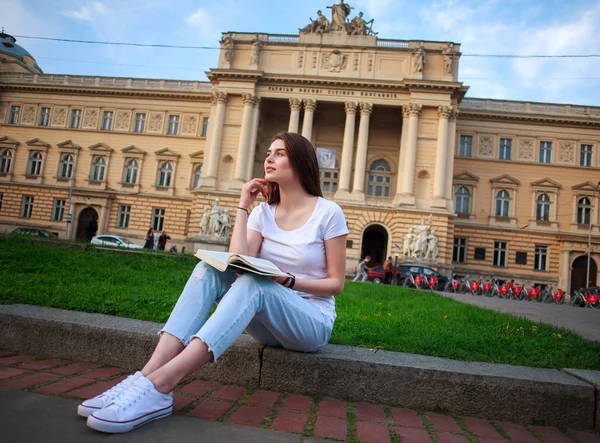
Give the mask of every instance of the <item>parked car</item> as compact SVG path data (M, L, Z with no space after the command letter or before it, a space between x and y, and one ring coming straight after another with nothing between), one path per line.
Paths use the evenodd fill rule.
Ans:
M368 275L367 280L372 282L376 284L380 284L384 282L385 276L385 272L383 268L383 266L375 266L373 267L368 269L367 272ZM400 268L396 268L396 274L400 276Z
M58 233L52 233L48 231L35 228L17 228L10 233L12 234L22 234L40 237L45 238L58 238Z
M91 243L92 244L100 245L104 246L121 247L133 249L143 249L143 246L136 244L125 238L117 235L100 235L92 238Z

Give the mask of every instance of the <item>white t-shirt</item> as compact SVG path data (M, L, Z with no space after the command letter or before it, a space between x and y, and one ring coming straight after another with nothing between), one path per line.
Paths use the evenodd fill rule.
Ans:
M260 252L260 257L269 260L282 269L291 273L298 279L322 279L327 277L327 269L325 249L325 241L335 237L348 234L347 224L341 207L332 201L319 197L312 215L303 226L295 230L287 231L279 228L275 220L276 204L261 203L249 216L247 227L260 233L264 237ZM333 322L336 317L334 296L317 296L299 291L295 292L315 305Z

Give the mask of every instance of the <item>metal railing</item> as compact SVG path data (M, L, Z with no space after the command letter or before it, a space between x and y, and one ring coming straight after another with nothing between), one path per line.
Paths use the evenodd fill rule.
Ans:
M480 110L517 112L522 113L533 113L537 114L541 113L557 115L555 114L593 117L600 117L600 107L567 105L548 103L522 102L516 101L470 98L464 98L460 105L460 109L469 110L475 109Z

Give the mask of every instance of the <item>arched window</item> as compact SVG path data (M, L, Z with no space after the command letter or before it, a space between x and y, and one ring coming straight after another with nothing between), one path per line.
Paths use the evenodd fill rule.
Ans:
M545 193L539 195L536 200L537 204L536 205L536 220L543 221L549 221L550 217L550 197Z
M60 178L71 178L73 170L74 160L73 155L69 154L65 154L61 159L60 168Z
M509 217L509 209L510 197L509 193L505 190L500 190L496 195L496 217Z
M468 188L462 186L457 189L456 194L455 205L455 209L457 213L470 213L470 192Z
M161 164L159 170L159 174L158 187L169 187L171 183L171 179L173 170L173 168L170 162L165 162Z
M96 157L93 162L92 176L92 180L97 181L101 181L104 179L105 167L106 163L104 157Z
M42 160L43 158L41 152L37 151L33 151L30 156L30 162L29 166L28 175L35 176L39 176L41 173Z
M590 224L591 220L591 203L590 199L586 197L583 197L578 200L577 205L577 224Z
M10 171L12 156L12 152L9 150L4 150L1 155L0 158L0 173L9 173Z
M138 163L135 159L131 159L126 163L125 170L125 183L128 184L135 184L137 180L137 176L138 170L139 168Z
M194 170L193 183L192 189L197 189L199 185L201 176L202 165L197 165Z
M368 190L366 194L381 197L390 197L391 172L391 168L387 161L380 159L375 161L370 166L369 171Z

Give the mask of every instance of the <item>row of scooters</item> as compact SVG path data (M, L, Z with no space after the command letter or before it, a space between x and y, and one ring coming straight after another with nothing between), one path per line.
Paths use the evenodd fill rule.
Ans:
M492 277L484 283L481 278L470 281L468 275L461 277L454 275L446 283L443 288L438 288L437 279L432 281L435 277L418 276L406 278L404 282L404 287L413 287L421 289L441 289L445 292L468 294L478 296L497 297L501 298L549 303L555 303L561 305L565 302L566 292L560 289L554 290L553 284L543 288L536 286L529 288L524 284L518 284L513 280L499 280ZM583 288L574 291L570 299L570 305L600 309L600 287L593 288Z

